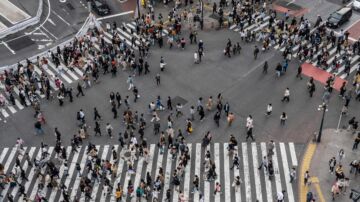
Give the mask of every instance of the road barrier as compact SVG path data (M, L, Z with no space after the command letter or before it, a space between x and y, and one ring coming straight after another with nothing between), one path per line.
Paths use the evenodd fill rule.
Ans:
M34 25L40 22L41 14L42 16L43 6L43 0L39 0L39 6L35 17L31 18L14 25L14 26L8 28L0 32L0 39L1 39L11 34L13 34L17 32L25 29L30 26Z

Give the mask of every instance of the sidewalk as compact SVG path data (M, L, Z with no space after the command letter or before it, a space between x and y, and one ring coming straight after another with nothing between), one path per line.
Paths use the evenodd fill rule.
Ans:
M310 192L311 190L318 201L332 201L331 190L332 185L335 183L335 174L330 174L329 169L329 161L331 157L336 157L337 165L339 165L339 160L338 153L340 149L344 149L345 153L345 157L341 160L341 164L343 165L345 177L350 178L350 185L344 194L339 194L335 199L335 201L352 201L349 197L351 189L360 190L360 175L355 176L355 175L349 173L350 169L349 163L355 159L360 160L360 149L356 150L352 150L355 135L352 135L350 131L344 130L340 130L337 134L335 129L327 129L323 131L321 143L316 146L316 150L311 161L309 172L311 177L316 177L312 179L312 184L308 187ZM303 179L303 175L301 172L301 182Z

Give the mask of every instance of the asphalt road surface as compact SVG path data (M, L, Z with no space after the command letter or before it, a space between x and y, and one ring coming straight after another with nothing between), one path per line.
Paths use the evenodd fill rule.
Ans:
M152 48L151 55L148 60L151 68L150 75L135 77L135 84L138 88L141 96L140 101L136 103L131 103L132 108L140 113L145 113L148 123L150 118L147 112L148 104L160 94L164 103L168 95L173 98L177 96L185 100L184 110L187 115L190 105L196 106L196 100L202 96L206 101L209 96L216 97L217 93L222 93L224 99L230 103L231 109L236 115L235 124L231 127L225 126L226 119L222 118L221 127L217 129L212 118L215 112L208 112L203 122L195 121L195 133L188 138L188 142L199 142L207 130L214 132L214 140L220 142L227 141L230 134L234 134L241 141L245 140L245 119L250 114L254 119L254 134L257 141L269 141L270 139L305 143L318 129L322 113L317 110L323 94L322 84L316 83L317 89L313 98L309 98L306 87L307 77L302 80L294 78L299 64L296 60L290 62L288 71L284 76L277 78L274 70L276 63L283 61L279 51L272 50L260 54L258 59L254 60L252 55L254 44L241 43L243 48L241 55L228 58L223 55L222 51L228 38L235 42L239 40L237 33L224 30L219 31L200 32L199 36L205 43L205 52L204 61L198 65L193 64L193 54L196 45L187 46L185 51L177 49L170 50L166 49ZM130 72L121 72L116 78L106 75L101 77L101 82L86 91L86 97L76 98L74 103L66 103L64 107L59 107L56 100L52 102L43 102L42 107L47 120L45 136L35 136L33 109L27 108L11 115L0 125L2 133L5 137L0 146L7 146L12 145L17 137L22 137L28 145L37 145L42 141L53 145L53 133L54 127L58 127L63 134L69 139L65 139L64 144L69 144L70 138L77 131L76 112L82 108L88 116L88 126L93 127L92 117L93 107L97 107L103 117L102 128L108 121L114 126L116 133L123 132L122 119L113 120L109 102L109 93L119 91L122 97L133 94L127 90L126 78ZM336 127L343 100L338 97L334 91L326 116L325 127ZM161 85L156 87L154 78L159 69L160 56L164 57L167 64L166 70L161 76ZM91 137L91 141L98 144L109 144L114 141L106 137ZM290 87L291 97L290 103L284 103L280 101L286 87ZM146 130L146 136L151 143L157 143L158 137L153 138L151 123ZM264 117L267 103L272 103L274 111L272 117ZM289 115L285 126L280 126L279 116L283 111ZM185 116L175 122L176 128L185 129ZM269 73L265 75L261 73L263 64L266 59L269 63ZM355 103L350 103L350 115L359 110L359 105ZM170 111L159 112L165 128L165 120Z

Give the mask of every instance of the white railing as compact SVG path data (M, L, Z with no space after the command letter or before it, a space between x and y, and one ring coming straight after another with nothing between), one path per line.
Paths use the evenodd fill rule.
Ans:
M100 27L100 25L93 14L90 14L86 19L84 22L84 23L80 29L75 36L76 37L84 36L87 32L90 27L93 26ZM74 38L71 38L67 40L47 50L35 55L28 58L30 61L36 61L37 57L41 57L39 58L46 56L48 51L51 50L49 51L55 52L58 46L62 49L68 44L74 40ZM0 68L0 73L2 73L6 70L8 69L12 69L17 67L17 63L15 64L9 65L1 67ZM19 62L24 64L25 60L23 60Z
M28 19L12 26L0 32L0 39L5 37L9 35L25 29L28 27L36 24L39 23L42 14L43 6L43 0L39 0L39 6L35 17Z

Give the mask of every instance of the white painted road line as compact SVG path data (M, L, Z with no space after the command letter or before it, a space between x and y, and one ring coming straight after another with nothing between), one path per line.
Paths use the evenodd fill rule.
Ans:
M241 183L237 192L235 192L235 198L236 200L234 201L239 202L243 201L241 199L241 191L242 183ZM234 168L234 179L237 176L241 176L240 173L240 169ZM234 151L234 155L237 155L239 158L239 164L240 162L241 161L239 156L238 153L238 148Z
M223 165L224 163L224 185L225 197L225 201L231 201L231 187L230 172L227 171L230 171L229 166L229 161L228 148L228 143L224 143L223 148L223 152L224 160Z
M276 145L274 148L274 153L272 157L273 163L274 172L275 180L276 190L277 192L281 192L282 190L281 179L278 163L277 153L276 150Z
M220 147L219 143L215 143L214 146L214 161L216 168L215 168L217 176L218 176L216 180L215 181L215 182L219 182L219 183L222 187L221 193L222 191L223 193L223 183L222 185L220 178L221 180L220 176L221 172L220 174ZM215 202L220 202L220 193L217 193L215 197Z
M292 166L296 167L297 165L298 167L298 163L296 155L294 143L292 142L290 142L289 145L290 153L292 162Z
M251 188L250 175L248 158L247 143L242 143L243 162L244 178L245 190L245 194L246 200L247 202L251 202Z
M191 167L191 161L192 160L188 161L187 166L185 169L184 186L183 192L184 194L186 199L190 198L189 197L190 183ZM191 159L194 157L191 157L192 149L192 144L188 143L190 144L187 144L187 145L189 149L190 160Z
M172 156L170 152L170 148L167 153L167 158L165 174L164 179L164 189L162 190L168 190L170 186L171 176L172 157ZM163 191L163 197L161 198L165 199L166 197L166 191Z
M287 196L289 202L295 202L292 186L292 183L290 181L290 172L288 164L287 156L286 152L285 145L284 143L280 143L280 150L284 172L284 175L286 183L286 188L287 188L286 192L288 196L288 198Z
M267 202L271 202L273 201L272 190L271 182L272 181L268 180L268 177L267 172L263 166L262 169L264 172L265 181L266 193ZM267 156L266 143L262 142L261 145L261 150L262 158L261 158L262 160L264 156Z
M195 159L195 170L194 177L196 174L199 178L199 182L201 182L202 176L200 175L201 161L201 144L199 143L196 144ZM199 193L200 192L196 191L194 193L194 202L198 202L199 200Z
M204 198L204 201L210 201L210 183L207 179L205 182L204 180L204 196L203 194ZM210 150L210 145L208 145L206 150L205 149L205 153L206 155L206 151L211 151Z
M4 148L1 153L0 159L0 163L3 164L5 163L3 161L9 149L10 148Z
M255 181L255 185L256 195L258 202L262 202L263 201L262 194L261 186L260 175L259 170L257 168L259 167L258 162L257 147L256 143L251 143L252 151L253 168Z
M97 20L101 21L102 20L111 18L120 16L125 15L131 14L135 12L133 11L127 11L125 12L124 12L116 14L110 15L105 17L97 18Z

